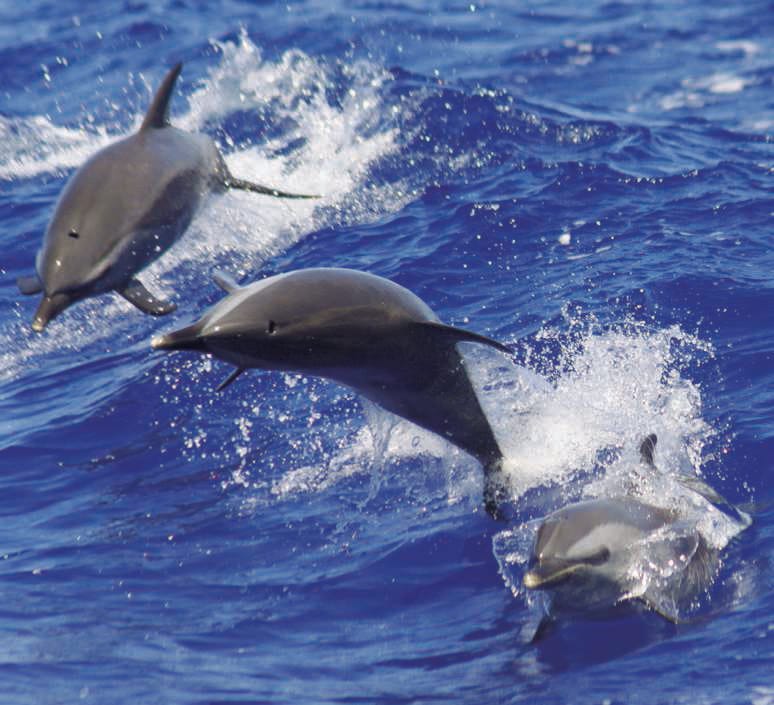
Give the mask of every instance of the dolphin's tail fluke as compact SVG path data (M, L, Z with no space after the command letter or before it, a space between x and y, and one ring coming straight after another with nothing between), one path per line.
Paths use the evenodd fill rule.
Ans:
M319 195L314 195L296 194L282 191L274 188L268 187L252 182L236 178L228 174L224 182L226 188L231 188L248 191L280 198L295 199L310 199L319 198Z
M152 348L158 350L191 350L202 351L206 350L204 341L200 336L201 326L197 323L172 332L154 337L151 341Z
M40 303L36 312L31 326L34 331L40 332L45 328L48 323L69 306L72 301L72 297L64 293L59 293L49 296L44 296Z

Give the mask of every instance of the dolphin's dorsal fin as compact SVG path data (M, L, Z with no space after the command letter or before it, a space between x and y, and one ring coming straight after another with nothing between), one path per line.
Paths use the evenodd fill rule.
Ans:
M182 62L179 62L168 72L158 89L148 110L141 126L140 131L155 128L162 128L169 125L169 119L168 117L170 100L175 83L182 69Z
M640 453L641 461L650 467L655 469L654 456L655 449L657 442L657 437L655 433L651 433L643 440L640 446Z
M419 321L415 323L424 330L432 332L435 335L454 343L461 342L469 342L482 344L496 349L507 355L512 355L513 351L506 345L486 336L442 323L433 321Z
M707 483L697 476L688 474L681 474L676 478L683 486L695 492L714 505L720 505L724 504L734 509L744 520L745 518L749 520L749 516L733 505ZM653 433L645 437L640 446L640 451L641 461L655 470L654 453L657 442L657 435Z
M217 269L213 274L213 280L222 290L229 294L240 289L241 288L231 276Z

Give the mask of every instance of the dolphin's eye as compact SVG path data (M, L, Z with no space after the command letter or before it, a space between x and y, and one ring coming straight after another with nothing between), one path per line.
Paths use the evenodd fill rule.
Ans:
M271 335L273 335L276 331L276 326L277 328L275 321L269 319L267 327L267 332Z
M72 238L77 239L79 238L79 233L75 230L73 229L68 232L68 236Z

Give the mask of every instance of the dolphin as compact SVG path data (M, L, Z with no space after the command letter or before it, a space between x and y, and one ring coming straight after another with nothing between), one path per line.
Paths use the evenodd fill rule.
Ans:
M213 141L206 135L189 133L171 126L168 117L170 98L183 65L179 62L167 74L156 93L139 131L100 150L81 166L69 180L62 192L36 258L36 273L17 280L20 291L27 295L44 293L31 325L34 331L41 332L50 320L79 300L114 290L146 314L159 316L172 312L176 307L173 302L159 300L147 290L136 274L166 251L185 232L206 194L234 188L282 198L312 198L304 195L288 193L233 177Z
M428 305L409 290L381 277L355 270L336 268L312 268L275 275L242 287L224 275L215 274L215 281L228 295L188 327L153 338L151 347L161 350L190 350L211 354L234 365L236 369L220 386L219 391L232 382L247 368L292 371L326 378L350 387L383 408L441 436L479 460L485 469L485 499L488 512L497 516L502 453L474 391L464 360L455 347L458 342L481 343L511 355L510 348L485 336L443 324Z
M638 600L669 621L679 623L678 605L697 595L711 583L718 564L718 552L710 547L695 526L674 510L657 507L628 495L573 503L550 514L540 522L523 585L529 590L542 590L550 594L550 612L540 624L533 640L540 639L557 615L602 612L623 602ZM657 438L652 433L640 445L641 461L655 470L653 456Z

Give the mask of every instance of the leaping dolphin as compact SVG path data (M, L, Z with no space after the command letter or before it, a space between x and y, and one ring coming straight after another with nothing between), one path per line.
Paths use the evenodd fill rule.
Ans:
M695 525L675 510L661 508L629 496L621 496L574 503L552 513L541 521L523 583L528 590L546 590L551 596L550 613L541 622L534 639L540 638L558 615L601 612L627 601L638 600L669 621L679 622L677 606L709 586L715 573L718 561L718 551L710 547ZM654 469L656 434L650 434L640 445L641 462ZM702 483L691 486L711 501L719 495Z
M456 344L460 342L478 342L510 354L509 348L487 337L441 323L431 308L412 292L382 277L349 269L321 268L300 270L263 279L242 288L223 275L216 275L216 282L229 294L190 326L153 338L154 349L187 350L213 354L237 367L218 389L226 387L247 368L292 371L328 378L352 388L385 409L443 437L478 459L485 469L485 496L487 511L496 515L502 454L491 427L481 407Z
M76 171L62 192L36 258L36 273L16 280L22 294L44 293L34 317L32 329L41 332L49 321L78 300L114 290L146 314L163 315L175 310L175 303L156 299L135 275L166 251L186 230L206 194L234 188L282 198L309 198L313 197L288 193L232 177L213 141L206 135L189 133L171 126L168 119L169 103L183 64L177 63L164 78L137 133L101 149Z

